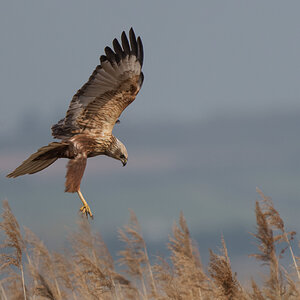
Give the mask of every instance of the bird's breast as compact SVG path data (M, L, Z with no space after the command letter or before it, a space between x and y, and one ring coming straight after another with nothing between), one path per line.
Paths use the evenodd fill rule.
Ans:
M72 143L73 151L76 154L83 153L88 156L86 157L91 157L99 155L104 155L111 143L111 139L106 137L93 136L84 134L80 134L71 138L70 141Z

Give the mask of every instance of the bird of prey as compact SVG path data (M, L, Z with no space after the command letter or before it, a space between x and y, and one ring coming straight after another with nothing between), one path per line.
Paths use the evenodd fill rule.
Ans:
M59 142L52 142L48 145L41 148L33 154L11 173L6 177L16 177L27 174L33 174L46 168L60 158L68 158L65 188L65 192L77 193L83 204L80 211L87 216L93 217L91 210L80 190L80 184L86 166L87 158L99 155L105 155L121 161L124 167L128 159L127 150L123 143L112 134L113 126L119 122L119 118L124 109L134 101L143 83L144 76L141 70L143 63L143 46L140 37L136 38L132 27L129 32L129 41L124 30L121 35L121 45L116 38L112 41L114 51L109 47L104 47L105 55L100 56L100 63L89 78L88 82L83 85L72 98L65 117L52 127L52 133L53 137L60 140Z

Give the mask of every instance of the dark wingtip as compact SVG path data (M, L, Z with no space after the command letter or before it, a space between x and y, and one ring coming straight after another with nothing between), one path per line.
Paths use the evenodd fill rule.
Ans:
M125 57L125 53L124 53L120 44L119 41L115 38L113 41L113 46L114 50L116 53L116 54L120 59Z
M130 55L130 48L127 36L125 32L126 31L123 31L121 36L121 40L124 51L126 55Z
M104 50L105 50L106 56L110 63L112 63L116 62L116 56L112 49L111 48L107 46Z
M136 38L133 28L131 27L129 31L129 40L124 30L121 35L121 45L120 42L116 39L114 39L112 43L114 51L109 47L105 47L104 51L106 55L102 55L100 58L100 62L102 63L106 61L108 61L112 64L114 63L118 63L124 58L128 55L128 56L132 55L136 56L137 59L140 63L142 67L143 63L144 57L143 45L140 37Z
M137 40L137 58L139 61L141 65L142 68L143 65L144 54L143 49L143 45L140 37L138 37Z
M132 27L131 28L129 32L129 36L131 48L132 52L130 52L136 56L137 56L138 52L138 47L134 31Z
M100 62L102 63L106 61L107 61L107 57L105 55L101 55L100 58Z

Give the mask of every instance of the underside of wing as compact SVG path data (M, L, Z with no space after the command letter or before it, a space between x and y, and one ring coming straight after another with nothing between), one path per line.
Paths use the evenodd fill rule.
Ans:
M113 50L109 47L105 47L105 55L100 56L100 64L96 68L86 84L74 95L65 118L52 127L52 133L54 137L63 139L85 130L97 131L103 134L109 134L122 112L129 104L133 102L143 83L143 74L141 70L143 63L143 46L140 37L136 38L132 27L129 32L129 41L124 31L121 36L121 45L116 38L113 41Z

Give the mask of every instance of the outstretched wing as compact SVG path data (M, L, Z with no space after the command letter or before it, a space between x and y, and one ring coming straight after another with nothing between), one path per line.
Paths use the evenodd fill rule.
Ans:
M143 74L141 70L143 62L143 46L140 37L136 38L132 27L129 32L129 41L124 31L121 36L121 46L117 39L113 39L113 45L114 51L109 47L105 47L105 54L100 57L100 64L96 68L86 84L75 94L71 102L65 118L52 127L53 136L58 138L67 137L86 130L92 131L102 135L110 134L116 122L123 111L129 104L133 102L143 83Z

